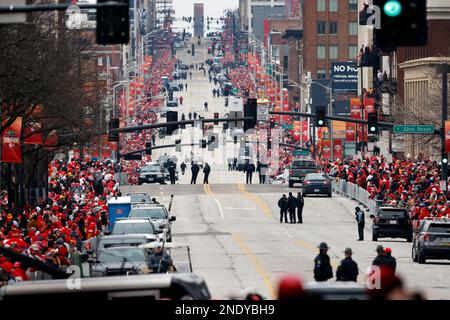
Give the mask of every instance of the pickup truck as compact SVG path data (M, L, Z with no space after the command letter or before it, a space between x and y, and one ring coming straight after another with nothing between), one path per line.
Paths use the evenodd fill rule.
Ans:
M295 183L302 183L303 180L308 173L313 173L317 172L317 167L313 160L295 159L294 159L289 169L289 187L293 187Z

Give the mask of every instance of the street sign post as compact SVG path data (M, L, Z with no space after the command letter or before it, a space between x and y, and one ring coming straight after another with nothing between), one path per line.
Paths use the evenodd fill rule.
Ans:
M307 150L297 150L293 152L293 156L295 157L310 156L310 152Z
M394 130L394 134L434 134L435 130L435 126L433 125L394 125L393 130Z
M269 109L270 111L269 105L258 105L257 112L257 120L262 122L265 121L265 122L269 121Z

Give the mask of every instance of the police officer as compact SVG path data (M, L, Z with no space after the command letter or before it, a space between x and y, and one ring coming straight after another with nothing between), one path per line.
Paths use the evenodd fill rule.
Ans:
M169 164L168 169L170 177L171 184L174 185L176 182L176 174L175 176L176 167L175 163L172 161L170 161Z
M296 199L297 198L293 197L292 192L289 192L288 201L288 206L290 223L296 223L295 210L296 212Z
M191 184L196 184L198 174L200 170L199 165L193 162L191 164L192 179L191 177Z
M355 207L355 216L357 223L358 227L358 231L359 237L358 241L363 241L364 239L364 234L365 218L364 213L359 207Z
M173 262L169 254L162 248L162 244L160 242L156 243L156 244L152 254L149 256L148 265L149 269L151 269L153 273L164 273L168 272L173 265Z
M388 259L386 258L386 254L383 246L382 245L378 245L376 249L377 255L377 257L373 260L372 265L380 267L388 265Z
M301 193L298 193L298 195L296 201L297 209L297 213L298 223L303 223L303 216L302 216L304 204L304 198Z
M204 178L204 182L202 183L206 184L209 184L209 175L211 171L211 168L208 163L205 163L204 170L203 168Z
M182 173L183 176L185 173L185 171L187 167L184 161L183 161L180 166Z
M278 204L278 205L280 209L280 223L283 223L283 216L286 224L287 222L287 218L288 204L288 200L285 194L284 195L283 193L282 198L279 199Z
M327 253L330 248L328 246L325 242L323 242L318 246L319 250L319 254L316 257L314 261L314 279L318 282L324 282L328 280L329 279L333 278L333 274L332 267L330 263L330 259Z
M247 163L245 167L246 177L246 184L252 184L252 178L253 174L255 171L255 166L252 161L248 161L247 159Z
M357 277L359 272L357 263L352 259L352 249L350 248L346 248L344 252L345 253L345 257L340 263L340 264L337 269L336 274L336 280L339 281L351 281L355 282L357 281Z

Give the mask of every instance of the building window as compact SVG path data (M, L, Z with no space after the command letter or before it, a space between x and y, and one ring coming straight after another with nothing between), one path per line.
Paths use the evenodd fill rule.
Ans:
M338 46L330 46L329 49L329 59L338 59Z
M352 45L350 45L348 49L349 57L349 59L354 60L357 58L358 54L358 46Z
M337 12L338 10L338 0L329 0L329 11L332 12Z
M318 45L320 46L317 46L317 59L325 59L326 57L326 47L322 45Z
M332 34L337 34L338 32L338 23L336 22L329 22L329 33Z
M358 11L358 0L349 0L349 11Z
M317 2L317 12L325 12L326 10L326 1L324 0L316 0Z
M326 70L324 69L318 69L317 72L317 79L326 79Z
M349 35L356 36L358 35L358 23L356 22L349 22Z
M322 21L318 21L317 24L317 34L326 34L326 22Z

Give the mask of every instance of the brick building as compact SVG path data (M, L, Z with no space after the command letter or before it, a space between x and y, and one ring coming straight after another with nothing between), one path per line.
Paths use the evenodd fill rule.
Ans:
M313 79L329 79L330 75L330 64L333 62L355 60L358 54L358 0L312 0L303 2L303 58L304 70L311 72Z

